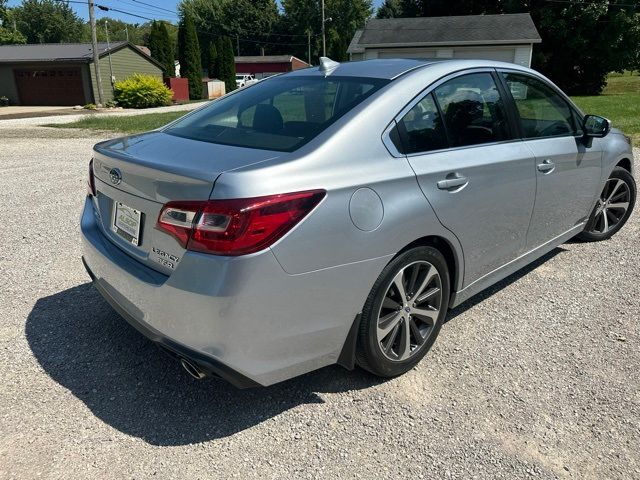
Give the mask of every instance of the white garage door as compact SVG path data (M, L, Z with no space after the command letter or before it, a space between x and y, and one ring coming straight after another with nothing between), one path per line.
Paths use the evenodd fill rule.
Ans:
M454 58L469 59L475 59L490 60L508 62L514 62L515 56L515 48L501 49L485 49L463 48L454 49Z

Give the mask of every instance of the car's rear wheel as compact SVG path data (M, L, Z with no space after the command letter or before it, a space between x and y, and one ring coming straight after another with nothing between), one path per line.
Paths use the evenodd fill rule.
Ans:
M610 175L583 231L578 235L578 239L589 242L605 240L611 237L621 229L627 221L633 210L636 198L636 185L633 177L628 171L617 166Z
M374 374L385 377L397 376L413 368L431 348L439 332L446 315L450 293L449 274L445 258L437 249L430 247L417 247L403 253L390 262L377 279L363 309L358 340L357 361L360 366Z

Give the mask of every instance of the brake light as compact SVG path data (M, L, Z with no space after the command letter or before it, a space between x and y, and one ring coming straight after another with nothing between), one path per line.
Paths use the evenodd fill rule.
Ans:
M93 163L93 158L92 158L89 163L88 182L88 195L91 195L96 196L95 177L94 178Z
M324 190L308 191L244 199L172 202L167 203L160 212L157 224L158 228L174 236L184 248L195 251L233 256L243 255L259 251L270 246L287 233L311 211L327 195Z

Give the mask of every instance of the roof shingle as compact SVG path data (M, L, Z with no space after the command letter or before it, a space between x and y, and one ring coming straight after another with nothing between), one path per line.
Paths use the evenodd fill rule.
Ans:
M486 15L377 19L370 19L362 32L358 31L352 41L348 51L353 54L361 50L366 46L381 46L385 45L402 46L416 46L497 43L539 43L541 39L531 17L527 12L523 14Z
M59 44L42 44L10 45L0 46L0 63L27 62L73 61L88 62L93 60L93 53L91 43L71 43L67 44L61 43ZM120 41L110 43L110 50L112 51L121 47L128 42ZM99 54L102 55L108 52L107 43L98 43Z

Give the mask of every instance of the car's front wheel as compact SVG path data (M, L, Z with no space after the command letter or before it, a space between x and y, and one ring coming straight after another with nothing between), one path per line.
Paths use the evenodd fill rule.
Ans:
M440 330L447 311L450 293L449 274L445 258L437 249L430 247L416 247L401 254L388 264L376 281L362 311L358 342L357 359L359 365L374 374L385 377L393 377L404 373L413 368L424 356L432 346Z
M578 239L589 242L605 240L611 237L621 229L627 221L633 210L636 198L636 186L633 176L625 169L616 167L612 172L603 189L591 214L584 231L578 235Z

